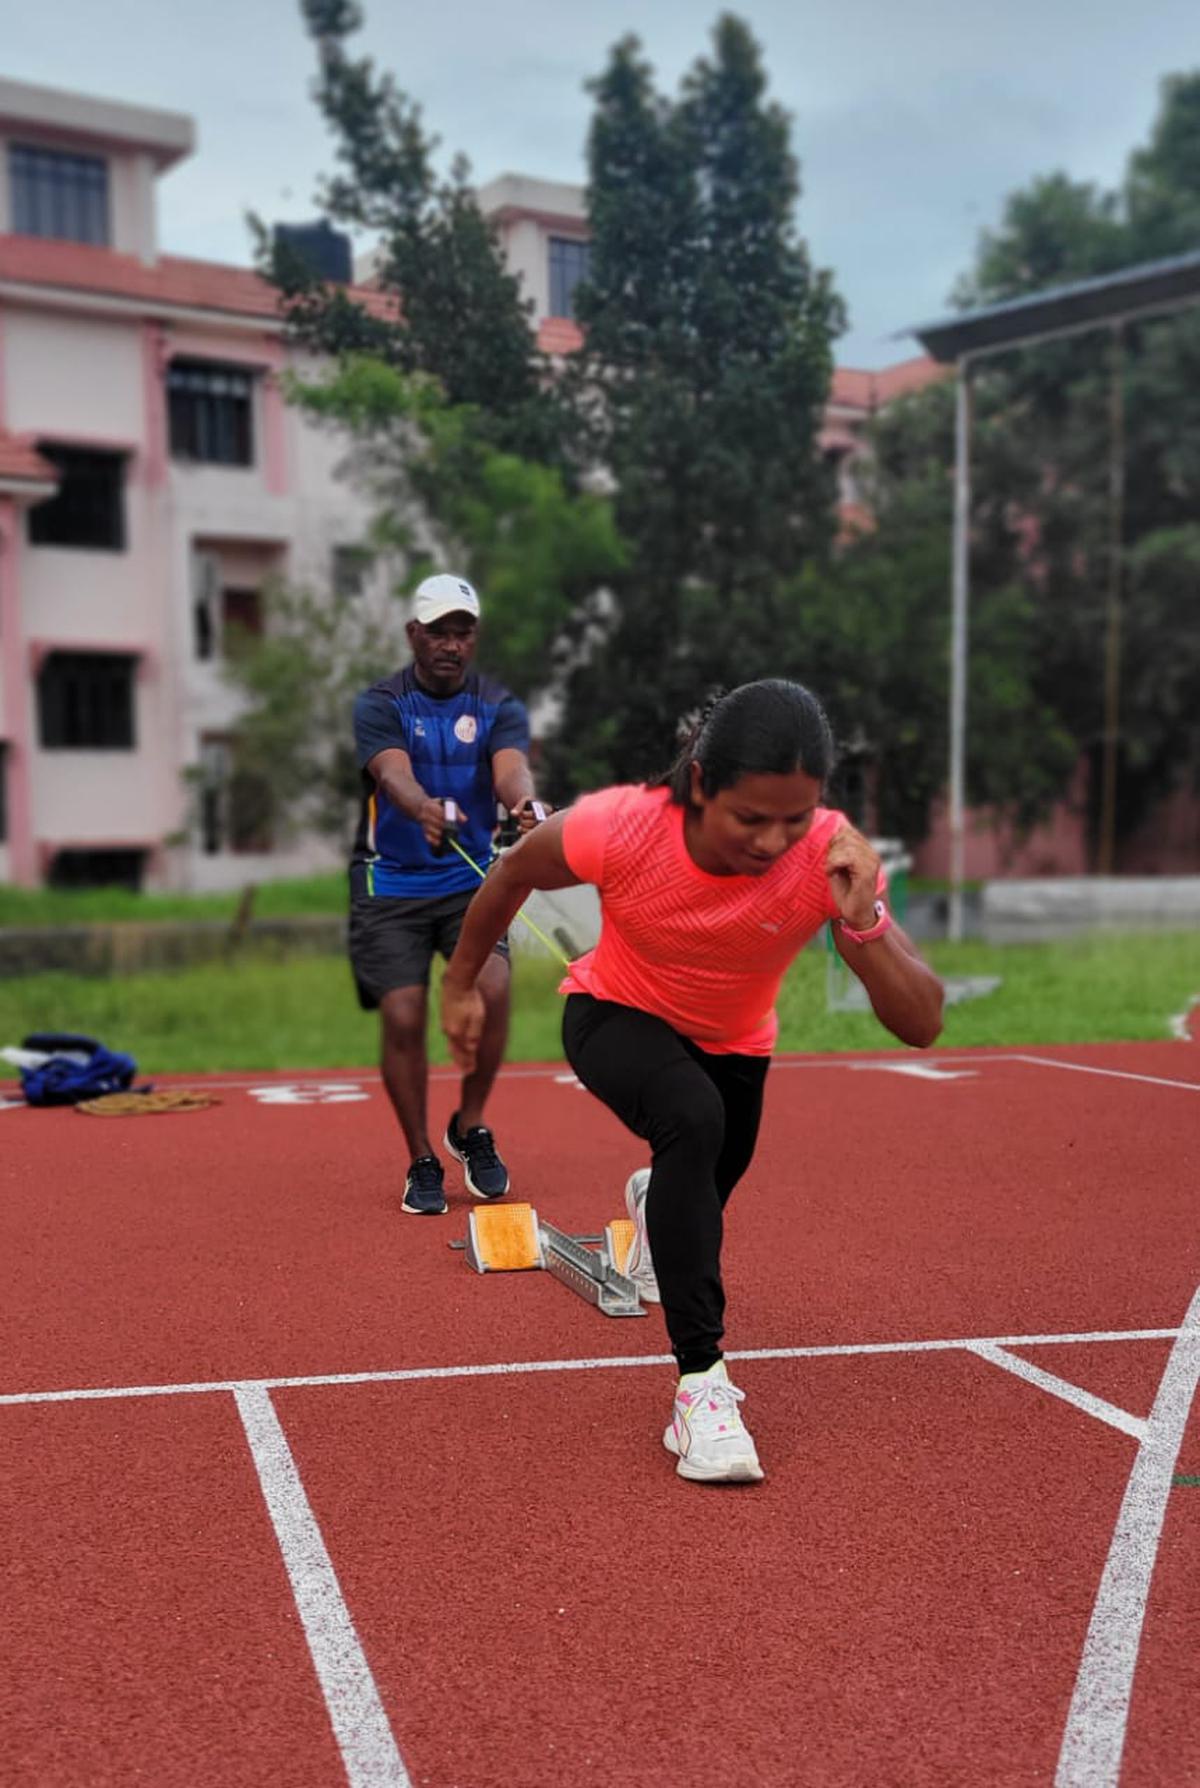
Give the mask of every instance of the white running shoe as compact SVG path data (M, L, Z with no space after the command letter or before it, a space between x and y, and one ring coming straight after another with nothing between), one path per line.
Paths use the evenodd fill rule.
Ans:
M625 1198L628 1215L634 1226L634 1237L625 1265L625 1275L634 1281L641 1302L662 1303L654 1270L646 1227L645 1204L651 1174L649 1169L643 1168L634 1172L626 1183Z
M683 1477L702 1482L752 1482L765 1477L753 1441L743 1423L738 1408L745 1394L730 1383L723 1359L703 1374L691 1374L681 1378L677 1388L672 1421L663 1434L663 1445L678 1458L677 1473Z

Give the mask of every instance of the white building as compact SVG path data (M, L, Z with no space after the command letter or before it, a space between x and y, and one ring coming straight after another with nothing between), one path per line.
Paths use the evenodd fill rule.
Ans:
M279 374L299 358L285 342L274 290L250 270L160 255L157 244L157 180L194 149L192 121L176 115L0 80L0 882L126 880L130 885L210 889L305 871L334 860L317 841L280 849L243 822L225 786L237 704L220 671L223 627L261 625L262 582L273 573L326 588L367 521L365 501L335 475L340 443L285 404ZM569 354L581 339L570 317L572 289L586 269L587 231L582 189L508 174L480 189L481 205L497 222L507 258L535 302L539 343L551 355ZM847 461L887 376L838 371L831 405L826 450ZM208 794L198 802L184 771L204 767ZM922 383L933 369L917 362L911 378ZM361 288L360 301L377 306L380 294Z
M262 853L263 839L239 831L219 786L237 706L221 675L222 630L230 621L260 625L262 581L278 571L327 584L337 548L362 536L363 506L334 474L339 445L285 403L278 376L289 361L273 290L249 271L158 254L156 180L193 148L188 118L0 81L0 739L3 743L0 878L20 883L122 879L134 884L211 888L313 866L321 850ZM184 768L202 765L211 773L210 797L199 805L184 783Z

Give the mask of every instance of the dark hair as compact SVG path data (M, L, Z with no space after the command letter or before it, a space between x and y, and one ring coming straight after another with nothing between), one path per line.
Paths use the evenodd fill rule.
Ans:
M799 769L824 786L833 768L835 751L831 727L817 698L804 685L769 677L718 695L697 715L670 770L649 786L670 788L672 803L687 807L691 802L691 762L700 763L702 789L707 797L734 785L742 776L757 774L791 774Z

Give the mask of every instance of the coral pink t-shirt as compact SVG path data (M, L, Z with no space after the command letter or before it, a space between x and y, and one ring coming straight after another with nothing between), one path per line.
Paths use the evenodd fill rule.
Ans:
M770 1054L778 1031L775 1002L782 977L797 953L837 911L825 869L827 845L846 817L838 811L818 808L807 833L762 875L712 875L695 864L685 845L683 808L671 801L668 789L629 784L582 797L565 815L563 849L573 875L598 887L603 923L597 947L572 963L559 991L586 993L655 1014L709 1053Z

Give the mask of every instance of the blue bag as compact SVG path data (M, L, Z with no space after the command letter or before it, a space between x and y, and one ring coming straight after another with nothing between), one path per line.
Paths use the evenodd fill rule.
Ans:
M36 1106L73 1105L83 1100L129 1089L137 1070L136 1061L129 1055L112 1051L93 1038L69 1033L35 1033L23 1039L22 1048L47 1054L52 1058L38 1068L21 1068L20 1075L24 1096L28 1104Z

